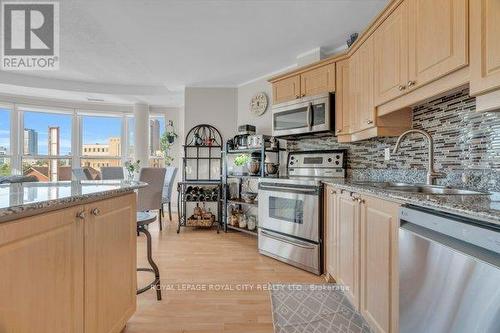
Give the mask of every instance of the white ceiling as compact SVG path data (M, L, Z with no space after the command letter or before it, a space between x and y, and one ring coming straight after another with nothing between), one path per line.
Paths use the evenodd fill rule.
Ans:
M297 55L320 46L331 52L344 46L350 33L363 30L385 5L388 0L267 0L186 0L182 1L160 0L60 0L61 24L60 32L61 44L60 71L43 72L0 73L0 92L19 93L71 99L93 97L115 102L129 102L139 101L170 106L178 106L183 103L183 87L188 86L234 86L294 64Z

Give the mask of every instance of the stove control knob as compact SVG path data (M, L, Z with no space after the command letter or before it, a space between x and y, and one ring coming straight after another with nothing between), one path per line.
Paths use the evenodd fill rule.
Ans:
M328 161L330 164L332 162L332 158L328 158L327 162Z
M340 155L336 155L336 159L340 159Z
M339 161L335 161L335 164L338 165L341 163Z
M293 165L295 163L292 161L291 160L290 165Z

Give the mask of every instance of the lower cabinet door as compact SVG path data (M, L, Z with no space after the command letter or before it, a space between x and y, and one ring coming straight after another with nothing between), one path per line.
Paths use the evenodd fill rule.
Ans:
M84 207L74 207L0 224L0 332L37 333L82 333L84 308L83 291L83 221L76 218L77 212Z
M379 332L397 332L398 314L398 260L397 256L399 223L398 216L399 205L398 204L375 198L362 196L361 209L361 300L361 312L372 328Z
M86 205L90 217L86 220L85 227L85 333L101 333L120 332L135 311L136 306L136 204L135 193L118 197Z
M347 287L346 294L355 307L359 309L359 230L359 204L347 191L338 196L338 275L338 283Z
M339 220L336 218L337 212L336 201L337 203L337 190L330 186L325 186L325 200L324 204L325 210L325 247L324 251L326 258L325 262L326 264L325 270L328 275L336 280L338 279L337 274L338 270L337 265L337 229L336 222Z

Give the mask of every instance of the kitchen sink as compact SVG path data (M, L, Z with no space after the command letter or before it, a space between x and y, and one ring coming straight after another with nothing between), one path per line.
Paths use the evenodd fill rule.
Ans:
M423 194L436 195L489 195L489 193L455 188L435 185L417 184L407 183L387 182L360 181L352 183L356 185L368 186L390 190L404 192L419 193Z

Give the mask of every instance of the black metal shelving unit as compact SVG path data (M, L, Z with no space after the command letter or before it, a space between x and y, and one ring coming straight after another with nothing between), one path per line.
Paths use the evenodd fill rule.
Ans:
M205 203L211 204L215 203L217 208L216 218L217 232L218 234L222 223L222 208L223 198L222 192L223 185L222 180L222 150L223 138L219 131L213 126L206 124L202 124L194 127L187 133L184 146L183 167L183 180L177 184L178 198L178 204L179 220L177 230L178 234L181 227L187 227L186 223L188 218L187 209L188 203L196 204ZM212 188L217 187L217 198L208 200L186 200L186 191L189 186L196 186L204 188Z
M266 138L262 147L256 148L236 149L223 151L223 182L226 190L223 193L223 217L224 231L233 230L242 232L256 236L258 228L258 218L256 227L254 230L250 230L233 226L228 223L229 214L229 210L233 205L241 209L245 209L248 211L252 209L258 209L258 196L252 204L241 200L242 184L244 180L256 181L260 178L273 178L278 177L280 171L275 175L266 175L265 170L265 161L267 153L276 154L276 163L280 163L280 152L285 150L278 148L274 149L266 148L266 143L269 143L269 138ZM250 174L229 174L228 171L229 157L232 156L242 154L250 154L255 152L260 152L261 158L260 172L256 175ZM228 198L229 194L229 180L237 180L238 184L238 198Z

